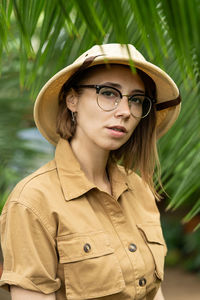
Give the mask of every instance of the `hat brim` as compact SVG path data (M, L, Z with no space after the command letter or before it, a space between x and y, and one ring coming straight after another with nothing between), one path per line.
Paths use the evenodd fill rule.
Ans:
M56 132L56 121L58 110L58 95L64 83L79 69L82 64L81 62L74 63L66 67L54 75L43 87L37 97L34 108L34 118L36 125L42 134L51 144L56 145L60 137ZM133 59L134 66L143 71L153 79L156 85L157 91L157 103L160 103L177 98L179 95L179 90L174 82L167 73L150 62ZM157 138L159 138L165 134L171 127L176 120L179 114L181 105L179 104L162 110L157 111L157 122L156 126ZM115 64L130 65L130 59L128 58L106 56L106 61L104 56L97 56L90 65L91 66L108 63L111 64Z

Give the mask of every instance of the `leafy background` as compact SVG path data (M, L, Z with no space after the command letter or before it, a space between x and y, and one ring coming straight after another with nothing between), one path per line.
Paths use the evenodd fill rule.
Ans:
M35 97L42 86L49 78L59 70L70 63L79 55L95 44L118 42L119 43L132 43L148 60L164 69L175 81L180 89L182 100L182 110L179 118L173 127L158 143L162 172L162 180L169 197L165 199L159 205L162 212L162 222L169 249L168 260L169 264L184 262L186 268L200 271L200 239L199 230L193 231L199 227L200 213L200 190L199 186L200 156L200 56L200 0L147 0L143 1L131 0L28 0L0 0L0 68L1 72L0 83L0 187L1 196L0 204L2 208L11 188L22 178L50 159L53 155L54 150L40 135L35 128L32 115L32 110Z

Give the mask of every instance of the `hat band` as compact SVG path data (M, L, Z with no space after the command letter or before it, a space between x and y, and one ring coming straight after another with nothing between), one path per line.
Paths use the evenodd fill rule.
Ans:
M96 57L102 56L105 54L98 54L100 55L92 56L91 56L85 59L83 63L79 68L77 71L78 72L82 72L80 71L87 69L85 68L89 67L89 65L93 62Z
M180 94L176 99L170 100L165 102L159 103L156 104L156 110L158 111L163 110L170 107L175 106L179 104L180 104L181 100Z
M98 55L89 57L85 59L83 63L75 72L64 85L65 89L67 89L76 78L78 76L87 68L91 65L95 58L99 56L102 56L103 54L102 55Z

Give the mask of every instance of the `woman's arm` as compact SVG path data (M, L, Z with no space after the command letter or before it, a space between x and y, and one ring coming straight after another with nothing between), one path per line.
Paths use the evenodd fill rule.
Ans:
M155 300L165 300L163 295L162 292L161 288L160 287L154 299Z
M11 286L11 299L14 300L56 300L55 293L48 294L48 295L41 293L28 290L15 286Z

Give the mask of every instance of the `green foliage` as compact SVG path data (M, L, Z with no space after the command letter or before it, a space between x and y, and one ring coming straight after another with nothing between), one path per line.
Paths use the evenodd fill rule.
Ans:
M182 111L179 118L173 127L159 142L159 148L164 186L170 196L168 208L176 209L180 206L187 205L188 213L184 220L188 222L192 218L199 213L200 201L199 194L200 145L200 126L199 117L200 103L199 99L200 91L199 83L200 75L200 37L199 33L200 23L200 0L147 0L143 1L129 0L51 0L1 0L0 5L0 56L2 73L0 98L2 114L1 121L3 130L0 153L2 161L1 172L5 171L4 179L1 179L1 189L3 196L16 178L23 177L25 168L19 172L14 171L13 164L16 159L17 153L21 153L21 157L35 157L37 151L28 150L18 135L20 129L33 127L33 122L31 113L32 105L30 98L34 99L42 85L56 72L73 61L76 57L94 44L111 42L130 43L134 44L151 62L160 65L175 80L180 88L183 102ZM18 81L22 91L18 94ZM12 95L8 96L7 91L12 92Z
M186 258L184 262L184 266L187 270L191 271L194 270L198 272L200 276L200 242L199 233L197 230L195 233L191 234L186 234L184 238L183 257L187 257Z
M197 231L192 233L187 231L187 226L181 225L178 221L173 218L169 216L167 218L166 216L162 218L162 223L165 240L167 244L168 250L165 262L167 266L175 266L179 265L188 271L196 271L200 276L200 244L199 231Z
M29 142L22 135L24 129L34 127L34 124L32 116L32 105L28 91L20 91L19 86L19 57L15 53L14 48L10 57L3 57L3 75L0 79L0 104L1 106L0 115L0 189L1 198L0 199L0 212L12 187L23 177L29 174L41 164L41 161L46 162L52 152L51 150L45 151L40 147ZM29 129L29 135L32 133Z

